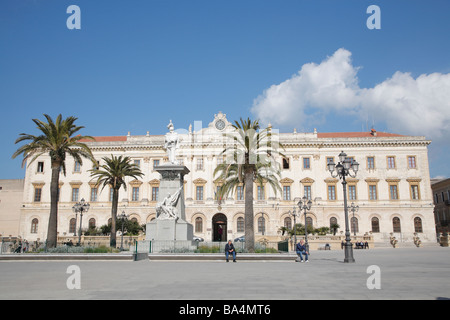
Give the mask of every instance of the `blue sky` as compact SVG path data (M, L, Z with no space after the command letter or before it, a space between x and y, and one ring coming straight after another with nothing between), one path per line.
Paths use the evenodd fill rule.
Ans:
M450 101L448 81L450 70L450 1L378 0L319 0L315 1L287 0L270 1L266 0L135 0L127 1L1 0L0 5L0 103L2 110L1 127L0 179L24 178L21 159L12 160L11 155L19 147L13 143L20 133L37 133L31 120L45 114L79 117L78 124L86 127L81 133L95 136L137 134L164 134L169 118L179 128L186 128L195 121L202 121L206 126L218 111L226 113L229 120L245 117L258 118L264 102L270 102L271 97L264 92L272 86L282 86L296 74L303 79L301 89L317 87L305 83L307 72L299 73L303 66L314 63L313 69L329 59L331 67L344 64L357 73L353 76L339 70L331 76L346 80L351 92L372 102L361 106L353 99L351 108L331 106L322 101L310 101L303 106L302 113L293 113L288 122L281 120L273 125L284 131L311 131L315 128L322 132L345 131L360 131L373 125L377 130L403 134L424 135L433 141L429 149L431 176L450 177L448 129L444 128L450 121ZM414 93L414 101L423 101L423 123L405 116L419 112L397 106L395 93L399 86L406 95ZM74 4L81 8L81 30L69 30L66 25L67 7ZM378 5L381 10L381 30L368 30L366 20L371 16L365 12L370 5ZM371 100L381 85L388 88L382 93L393 96L391 104L379 105ZM404 76L395 81L389 81L398 71ZM345 52L341 60L336 58L338 52ZM259 105L254 101L259 97L262 101ZM373 93L370 97L365 95L367 90Z

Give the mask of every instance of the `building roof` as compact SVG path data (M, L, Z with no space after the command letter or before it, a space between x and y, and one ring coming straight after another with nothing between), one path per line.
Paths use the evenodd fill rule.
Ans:
M317 133L318 138L358 138L377 137L405 137L405 135L396 134L392 133L380 132L373 131L371 132L339 132L321 133Z
M407 137L403 135L391 133L381 132L376 132L374 129L370 132L329 132L317 133L317 138L358 138L379 137L383 138L388 137ZM98 137L94 137L95 142L112 142L127 141L127 136L102 136ZM83 139L79 142L92 142L91 140L87 139Z
M127 141L127 136L102 136L98 137L93 137L95 140L95 142L110 142L123 141ZM92 142L92 140L88 139L81 139L80 142Z

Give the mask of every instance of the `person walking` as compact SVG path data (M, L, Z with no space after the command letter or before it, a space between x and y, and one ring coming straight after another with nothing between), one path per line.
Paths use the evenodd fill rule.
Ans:
M233 262L236 262L236 252L231 240L229 240L227 244L226 243L225 248L226 262L229 262L229 255L231 254L233 257Z
M301 241L296 245L296 252L300 259L301 264L303 261L303 253L305 256L305 262L307 263L309 262L308 257L309 253L307 250L303 240L299 240Z

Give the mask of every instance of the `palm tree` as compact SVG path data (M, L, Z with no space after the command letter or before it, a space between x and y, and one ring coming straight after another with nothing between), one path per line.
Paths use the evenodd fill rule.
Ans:
M113 192L112 197L111 222L110 247L116 247L116 220L118 205L119 191L122 185L126 191L126 177L131 177L137 180L138 178L144 176L140 169L136 164L132 164L130 157L114 156L112 154L110 158L106 157L102 158L106 164L102 165L97 169L91 169L91 177L92 177L97 179L96 186L102 185L102 190L109 185Z
M51 161L51 169L52 171L50 189L50 196L51 202L49 219L47 237L47 246L51 248L57 245L58 198L59 180L61 168L65 176L67 167L65 166L66 154L70 155L78 162L82 165L82 157L87 158L96 163L91 151L88 146L79 140L88 139L95 140L90 136L73 135L84 127L75 125L76 117L71 116L62 120L62 114L58 115L55 122L49 115L45 114L44 115L48 122L44 122L38 119L32 119L41 133L37 136L29 134L21 133L15 144L25 141L30 141L29 143L22 146L12 155L13 159L20 155L23 155L22 168L28 161L28 167L40 156L44 154L49 154Z
M281 193L281 188L279 184L280 170L280 164L276 162L274 156L281 153L277 150L282 146L274 140L274 137L269 128L260 130L260 126L258 121L244 120L241 117L240 122L236 121L233 125L235 132L223 134L229 141L233 141L232 145L227 145L221 154L226 154L226 161L216 167L214 174L222 184L218 192L218 199L224 198L239 186L244 187L245 203L244 219L245 239L245 245L248 252L254 252L255 247L254 230L253 191L253 184L254 182L263 187L264 183L268 183L276 193L278 189Z

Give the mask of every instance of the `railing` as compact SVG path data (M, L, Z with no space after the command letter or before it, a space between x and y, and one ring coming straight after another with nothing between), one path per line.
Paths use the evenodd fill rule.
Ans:
M227 242L209 242L187 241L157 240L145 240L141 241L138 241L135 248L135 253L213 253L224 253ZM278 242L270 241L263 242L255 242L255 253L278 253ZM234 242L233 244L237 253L246 253L245 242Z

